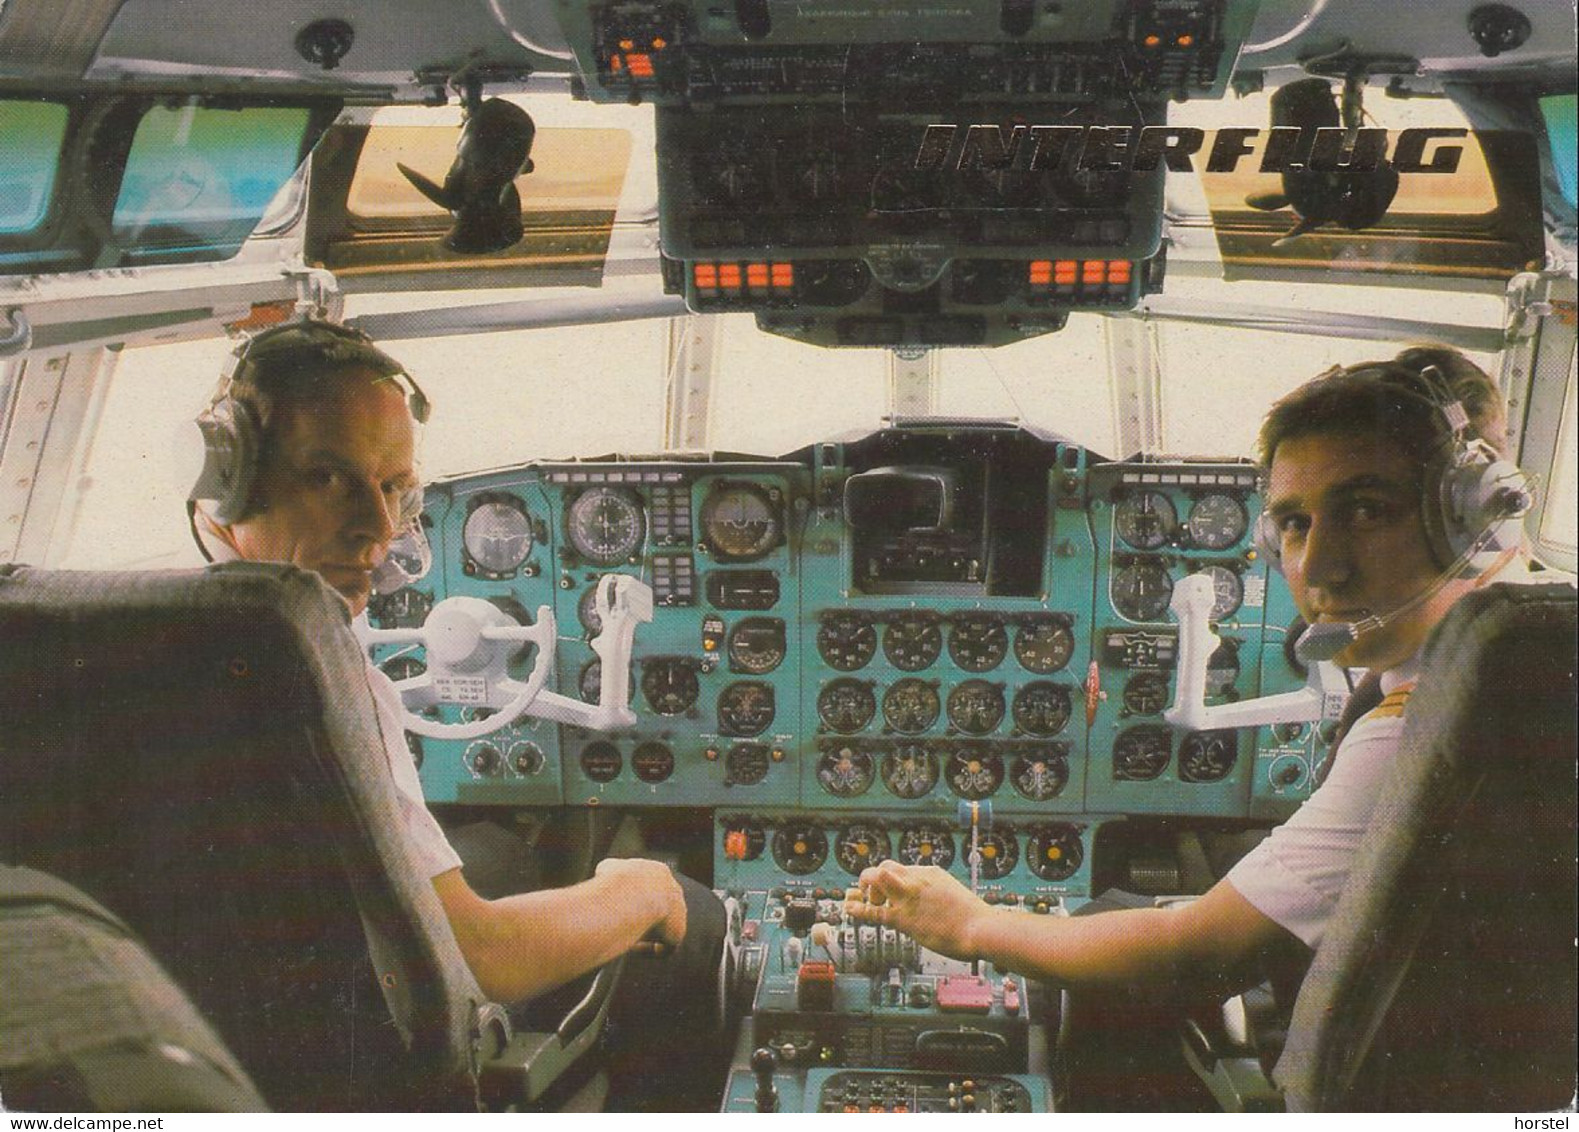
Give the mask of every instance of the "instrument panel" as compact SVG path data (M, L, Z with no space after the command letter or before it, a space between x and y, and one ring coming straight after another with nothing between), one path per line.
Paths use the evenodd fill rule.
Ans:
M1017 895L1078 893L1087 881L1094 829L1130 814L1279 819L1305 797L1328 735L1319 724L1181 734L1160 717L1172 699L1177 626L1167 604L1178 579L1197 572L1211 577L1221 645L1209 670L1209 703L1271 694L1303 684L1283 648L1294 610L1283 584L1256 556L1250 534L1260 504L1254 469L1246 463L1107 462L1064 442L1010 426L934 425L883 430L856 441L816 444L780 460L541 463L442 482L427 491L435 569L418 584L370 604L374 625L417 624L436 601L460 593L489 600L525 623L541 604L553 608L559 633L552 688L595 700L600 671L589 642L599 628L590 595L606 572L633 574L653 587L656 616L636 632L630 686L636 726L610 734L528 719L472 743L413 739L430 803L710 808L738 822L718 821L717 867L749 871L752 882L838 885L884 856L964 870L960 805L985 806L992 823L978 863L986 877L999 868ZM385 651L379 662L398 676L418 670L420 653ZM743 828L748 855L729 837Z

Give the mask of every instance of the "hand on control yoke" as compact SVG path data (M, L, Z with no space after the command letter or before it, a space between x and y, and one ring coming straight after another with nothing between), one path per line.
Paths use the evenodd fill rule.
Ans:
M628 892L649 906L657 917L643 942L649 945L655 941L667 947L676 947L683 941L687 928L687 912L683 890L669 867L661 862L640 858L607 858L598 863L595 872L599 877L612 877L628 886ZM642 947L638 945L634 950L641 951Z
M975 933L981 918L992 910L950 873L935 866L906 866L890 860L861 872L857 886L848 889L844 906L846 915L860 922L877 923L909 934L923 947L954 958L967 959L976 957Z

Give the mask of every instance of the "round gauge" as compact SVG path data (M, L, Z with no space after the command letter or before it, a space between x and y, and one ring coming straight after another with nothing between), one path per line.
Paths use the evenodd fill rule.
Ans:
M1191 782L1214 782L1222 779L1231 771L1237 758L1237 733L1230 729L1191 733L1181 741L1179 752L1179 778Z
M1066 748L1049 747L1038 749L1015 758L1010 775L1011 782L1018 793L1031 801L1046 801L1059 795L1067 783L1069 771Z
M1014 640L1014 652L1021 666L1029 671L1040 674L1050 674L1060 670L1067 665L1072 657L1075 645L1073 634L1068 622L1061 618L1048 617L1025 621L1019 629Z
M1232 692L1240 672L1239 655L1237 645L1232 642L1224 642L1208 657L1206 679L1206 690L1209 695L1222 696Z
M401 654L384 661L380 666L381 670L388 676L390 680L396 682L420 675L426 671L426 666L423 661L410 654Z
M578 689L583 702L596 705L600 703L601 693L601 661L595 658L583 666L578 677ZM629 680L627 690L627 703L634 698L636 684L634 680Z
M673 774L675 767L675 757L670 748L660 742L646 742L637 746L631 755L631 767L638 779L649 784L655 784L666 780Z
M766 844L766 837L762 826L757 821L749 819L732 819L723 826L726 843L732 835L738 835L744 842L744 852L740 859L745 860L755 860L759 858Z
M1012 716L1015 726L1027 734L1042 737L1054 736L1067 725L1072 713L1072 696L1067 687L1044 681L1037 681L1022 687L1015 695L1012 706Z
M1127 495L1115 504L1113 521L1116 534L1126 544L1139 550L1155 550L1166 544L1178 524L1177 512L1167 495L1154 491L1142 491Z
M772 686L763 682L743 681L728 685L718 696L717 713L720 733L748 737L760 734L768 728L775 716L775 698Z
M853 876L858 876L864 869L888 859L891 855L889 838L885 831L870 823L858 822L845 827L836 837L834 849L835 859L845 871Z
M1005 713L1005 699L1002 685L978 679L965 681L953 688L947 697L947 714L950 724L960 731L974 735L987 735L998 727Z
M841 678L833 681L823 688L817 699L818 716L829 729L842 733L850 733L862 730L872 721L877 709L876 698L869 683L853 678Z
M491 497L477 503L468 514L463 527L463 546L470 561L487 573L500 576L512 574L530 554L533 546L533 534L530 520L521 504L511 497Z
M867 753L847 746L825 748L817 764L815 772L818 783L829 793L839 797L852 797L865 793L871 786L874 774L871 757Z
M1185 523L1192 543L1198 547L1211 550L1224 550L1233 546L1245 535L1248 525L1247 513L1242 502L1231 496L1219 493L1214 493L1203 496L1193 504Z
M828 846L825 834L815 826L802 823L784 827L776 831L772 840L772 856L781 869L793 875L806 875L819 869L827 858Z
M504 764L503 756L497 746L487 740L478 740L467 747L464 758L466 766L474 777L486 777L497 776L502 772Z
M979 870L981 878L989 880L1001 879L1013 871L1019 855L1018 845L1013 833L1005 829L979 833L976 852L979 856ZM968 834L962 836L962 849L968 860L971 854Z
M937 721L942 708L936 684L914 677L899 680L888 689L883 698L883 717L888 726L896 731L913 734L929 730Z
M786 632L784 622L778 618L762 617L750 617L737 622L728 634L727 653L732 670L758 675L770 672L782 663L786 655Z
M1199 573L1211 579L1213 587L1214 601L1209 614L1209 621L1220 621L1229 617L1240 608L1243 598L1243 583L1237 571L1224 565L1210 564L1200 568Z
M897 858L904 864L922 866L934 866L946 869L952 864L955 855L954 842L951 833L941 825L924 824L905 828L901 833L897 847Z
M701 509L701 523L704 535L711 545L714 555L720 562L743 562L758 559L770 552L781 542L783 530L779 507L775 498L778 493L753 484L727 484L715 488L706 499Z
M827 665L839 671L855 671L865 666L874 656L877 645L877 634L875 628L868 619L859 614L847 612L837 612L823 616L817 632L817 646L819 654Z
M1164 675L1153 673L1137 673L1128 680L1122 694L1124 706L1134 714L1158 714L1167 706L1169 693L1168 680Z
M1006 628L1000 619L991 615L971 614L954 619L948 642L949 655L960 669L972 672L985 672L994 669L1002 662L1008 651L1008 637Z
M692 707L699 694L699 683L694 665L689 660L676 658L659 658L646 663L641 680L642 692L652 710L661 715L680 715Z
M894 667L904 671L919 671L932 665L939 657L942 647L942 634L937 618L923 614L908 614L895 617L885 627L882 643L885 656Z
M884 755L881 764L882 782L894 796L906 799L920 798L931 792L938 780L939 766L936 757L919 743L902 743Z
M618 488L599 486L584 491L570 506L568 514L568 532L571 545L581 557L596 564L611 565L628 560L639 552L645 535L645 521L640 501L631 493Z
M386 595L374 595L370 600L367 608L369 620L374 627L385 629L422 627L434 604L432 593L406 587Z
M1150 559L1139 559L1116 571L1111 577L1111 598L1117 611L1131 621L1160 621L1168 610L1173 588L1172 580L1161 562Z
M1062 824L1036 828L1027 839L1026 851L1027 865L1041 879L1054 882L1067 880L1077 872L1083 861L1084 853L1079 831L1072 826Z
M724 762L725 772L724 780L726 785L757 785L767 777L770 761L770 751L766 745L758 743L739 743L732 746L725 756Z
M977 800L988 797L999 789L1004 779L1004 769L1002 761L998 756L961 748L949 758L945 774L950 789L958 796L967 800Z
M538 745L529 741L523 740L511 744L507 754L507 762L517 775L530 776L541 772L546 763L545 756Z
M601 618L596 609L596 594L600 582L595 582L584 591L578 602L577 609L578 619L583 627L590 636L597 636L601 631L602 626Z
M1153 726L1137 726L1122 732L1113 743L1114 778L1122 780L1145 781L1157 778L1164 770L1171 756L1171 737L1168 728Z
M600 783L606 783L615 779L621 772L623 765L622 757L617 747L606 741L597 741L590 744L582 750L579 761L583 774L590 780Z

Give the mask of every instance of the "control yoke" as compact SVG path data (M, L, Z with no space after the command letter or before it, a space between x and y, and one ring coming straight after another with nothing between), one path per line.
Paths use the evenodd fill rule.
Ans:
M631 655L636 624L653 620L652 588L629 575L609 574L600 579L593 602L602 630L590 643L601 664L599 704L589 704L544 688L554 666L557 626L551 606L539 606L534 623L524 627L493 603L475 597L451 596L434 607L420 628L376 629L357 619L357 635L364 646L419 644L426 650L426 672L394 683L402 698L407 730L429 738L467 740L483 736L527 715L603 732L634 726L637 717L628 705ZM448 723L419 714L442 703L492 709L488 717L463 723ZM536 645L531 671L523 681L509 676L508 662L524 645Z
M1179 623L1179 645L1174 702L1162 715L1169 725L1190 730L1230 729L1337 717L1348 695L1348 686L1330 661L1315 661L1309 664L1306 687L1293 692L1210 706L1205 703L1208 662L1221 641L1208 620L1215 599L1211 579L1202 573L1183 578L1175 587L1170 605Z

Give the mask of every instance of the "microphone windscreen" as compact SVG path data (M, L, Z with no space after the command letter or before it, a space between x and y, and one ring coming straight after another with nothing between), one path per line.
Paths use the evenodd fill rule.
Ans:
M1330 660L1357 638L1357 633L1353 624L1345 621L1313 624L1301 635L1294 648L1295 656L1304 664Z

